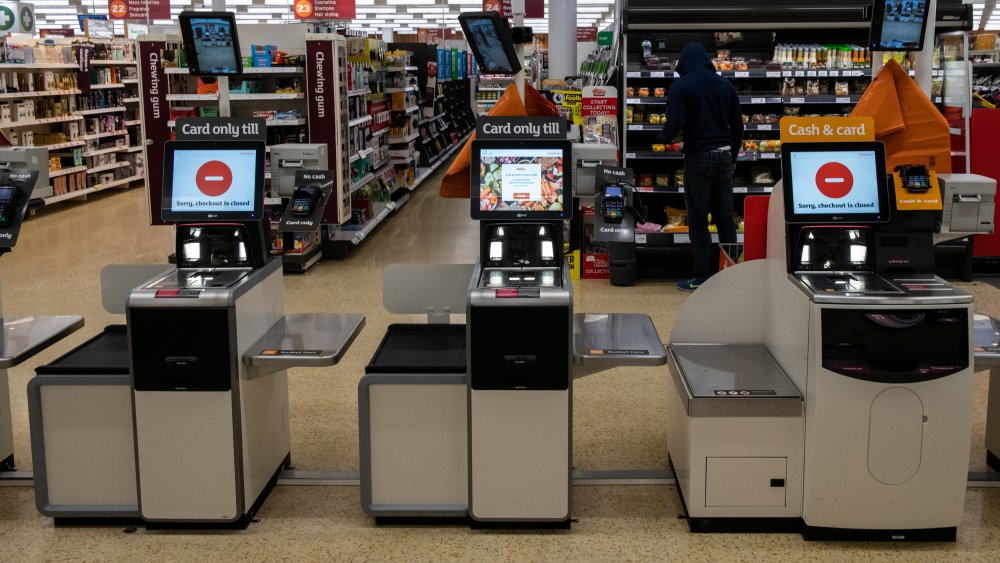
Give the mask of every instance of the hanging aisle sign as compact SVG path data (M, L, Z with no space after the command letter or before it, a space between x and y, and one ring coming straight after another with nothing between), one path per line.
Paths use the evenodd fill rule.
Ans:
M513 17L512 8L512 0L483 0L483 11L495 11L500 12L503 17L509 19ZM544 0L525 0L525 18L545 18L544 7Z
M109 0L108 7L109 19L116 20L171 19L170 6L169 0Z
M310 20L312 19L321 20L355 19L356 15L356 4L355 0L294 0L292 3L292 8L295 19L304 20Z

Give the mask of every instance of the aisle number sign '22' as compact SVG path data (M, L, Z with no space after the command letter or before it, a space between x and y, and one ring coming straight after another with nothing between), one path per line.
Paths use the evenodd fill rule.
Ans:
M113 20L135 20L158 19L170 19L170 4L169 0L109 0L108 9L109 18Z
M356 4L355 0L294 0L292 3L293 14L296 19L303 20L311 19L322 20L354 19L356 16Z

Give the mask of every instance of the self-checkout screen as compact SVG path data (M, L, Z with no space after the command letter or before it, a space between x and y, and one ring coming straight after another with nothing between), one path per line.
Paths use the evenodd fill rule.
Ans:
M790 155L793 208L795 215L828 215L832 214L857 215L880 214L884 212L880 207L878 167L875 151L853 150L851 151L794 152Z
M253 150L199 149L195 150L177 150L173 153L172 188L170 208L173 212L201 212L244 213L253 212L255 207L256 169L257 153Z
M481 212L545 212L560 211L564 209L564 150L557 148L501 149L485 149L480 150L479 200Z

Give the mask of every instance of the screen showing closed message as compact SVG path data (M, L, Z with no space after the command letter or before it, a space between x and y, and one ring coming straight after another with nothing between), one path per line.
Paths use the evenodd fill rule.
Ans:
M535 212L558 211L563 210L563 154L561 149L482 149L480 153L480 211L522 211Z
M251 150L179 150L174 153L173 186L171 207L174 212L249 212L254 210L256 152Z
M872 151L830 151L826 152L793 152L790 156L794 214L880 214L876 154Z

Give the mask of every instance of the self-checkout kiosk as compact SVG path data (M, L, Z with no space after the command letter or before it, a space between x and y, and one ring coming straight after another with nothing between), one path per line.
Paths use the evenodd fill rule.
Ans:
M568 528L571 515L571 484L583 471L572 469L572 380L621 366L659 366L666 363L666 353L648 314L573 313L573 287L563 252L565 220L571 216L577 171L583 169L589 177L584 191L593 195L595 167L569 166L575 150L563 140L477 140L472 144L471 213L480 223L480 255L475 264L398 264L386 269L383 285L385 307L393 313L427 313L430 323L391 325L359 384L359 412L362 508L380 524L457 521L479 527ZM448 324L450 314L466 311L466 325ZM576 151L602 161L606 151Z
M84 320L79 316L38 316L20 317L4 316L0 306L0 317L3 323L0 339L0 472L15 471L14 447L8 376L7 370L20 364L83 326ZM18 239L39 174L35 165L30 168L0 168L0 255L11 252ZM25 164L24 152L0 148L0 162Z
M921 540L954 541L964 503L970 445L972 397L971 296L933 275L933 240L941 237L943 219L952 201L944 201L936 178L927 185L907 186L905 173L887 177L882 143L790 143L783 146L783 179L770 198L766 259L743 263L720 272L694 293L681 310L671 336L669 364L675 389L668 404L668 448L691 531L801 531L806 539ZM947 185L961 194L964 179L951 177Z

